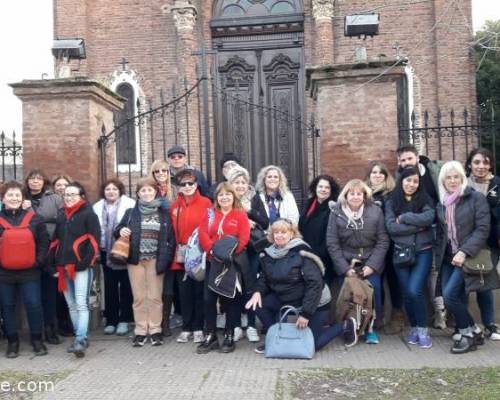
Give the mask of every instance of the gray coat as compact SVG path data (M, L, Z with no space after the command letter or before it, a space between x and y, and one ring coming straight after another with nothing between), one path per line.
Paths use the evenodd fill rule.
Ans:
M42 217L45 223L47 230L49 234L49 238L51 241L54 237L56 223L56 218L58 214L59 209L63 208L63 199L58 195L49 190L46 190L41 198L38 206L33 206L33 211Z
M374 269L377 273L381 274L385 266L385 258L390 242L385 228L383 212L380 207L370 202L371 203L365 204L362 218L364 222L363 228L356 230L347 228L348 219L338 204L332 207L327 230L326 239L328 251L333 263L335 271L338 275L344 275L350 269L350 260L354 258L360 259L365 265Z
M385 221L387 230L394 243L403 246L415 245L416 252L426 248L432 248L434 239L434 233L432 228L435 218L435 209L427 204L420 213L408 212L402 213L399 217L399 223L396 221L397 217L394 211L394 204L392 199L388 199L386 203L385 212Z
M455 216L459 249L467 255L472 257L476 256L479 251L487 246L487 241L490 231L490 210L485 196L468 186L456 205ZM435 249L435 255L436 265L441 267L445 260L446 247L448 243L447 226L445 219L445 206L440 202L437 207L437 239ZM480 277L468 275L465 278L467 291L478 290L483 290L495 287L498 277L495 270L484 278L485 285L478 284Z

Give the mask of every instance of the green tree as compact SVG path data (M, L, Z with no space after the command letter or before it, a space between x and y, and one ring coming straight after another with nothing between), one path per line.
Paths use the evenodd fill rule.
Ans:
M497 168L497 172L500 171L500 139L499 135L500 129L500 31L500 20L498 21L486 21L482 29L476 32L475 39L476 71L477 99L481 117L481 121L486 124L490 124L494 123L496 127L489 130L491 134L484 143L488 147L492 147L494 142L496 142Z

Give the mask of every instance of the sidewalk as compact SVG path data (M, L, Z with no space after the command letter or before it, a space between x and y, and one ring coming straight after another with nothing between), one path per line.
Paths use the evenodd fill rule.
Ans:
M449 351L451 344L450 331L433 331L434 348L423 350L405 344L400 336L382 336L380 344L371 346L361 343L346 351L339 338L317 354L312 361L266 359L253 352L254 345L245 340L238 343L236 351L231 354L210 353L206 355L196 355L194 344L176 344L175 339L176 329L173 336L167 339L164 346L154 348L148 343L144 348L132 348L130 338L111 337L93 333L90 347L85 358L77 359L66 351L69 339L63 345L49 347L50 355L43 357L33 357L28 343L22 341L21 354L16 360L4 359L5 341L0 341L0 370L29 371L38 375L57 372L67 372L68 376L57 383L53 393L38 394L35 398L44 399L140 399L269 400L283 397L282 393L277 393L287 372L308 368L413 368L430 367L443 368L500 366L500 342L488 341L476 351L462 356L452 355Z

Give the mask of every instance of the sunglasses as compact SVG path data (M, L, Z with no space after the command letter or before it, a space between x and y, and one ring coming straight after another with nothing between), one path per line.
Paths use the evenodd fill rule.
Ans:
M178 184L178 186L183 187L191 187L196 185L196 182L188 181L186 182L182 182Z
M157 169L159 170L154 170L153 173L157 174L161 172L162 173L167 173L168 171L168 169Z

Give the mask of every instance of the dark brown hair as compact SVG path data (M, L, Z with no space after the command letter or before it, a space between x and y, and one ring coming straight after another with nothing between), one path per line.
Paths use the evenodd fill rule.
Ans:
M120 196L124 195L125 193L125 187L123 183L117 178L111 178L107 180L101 185L100 192L100 197L104 198L105 196L105 189L108 185L112 184L118 188Z

